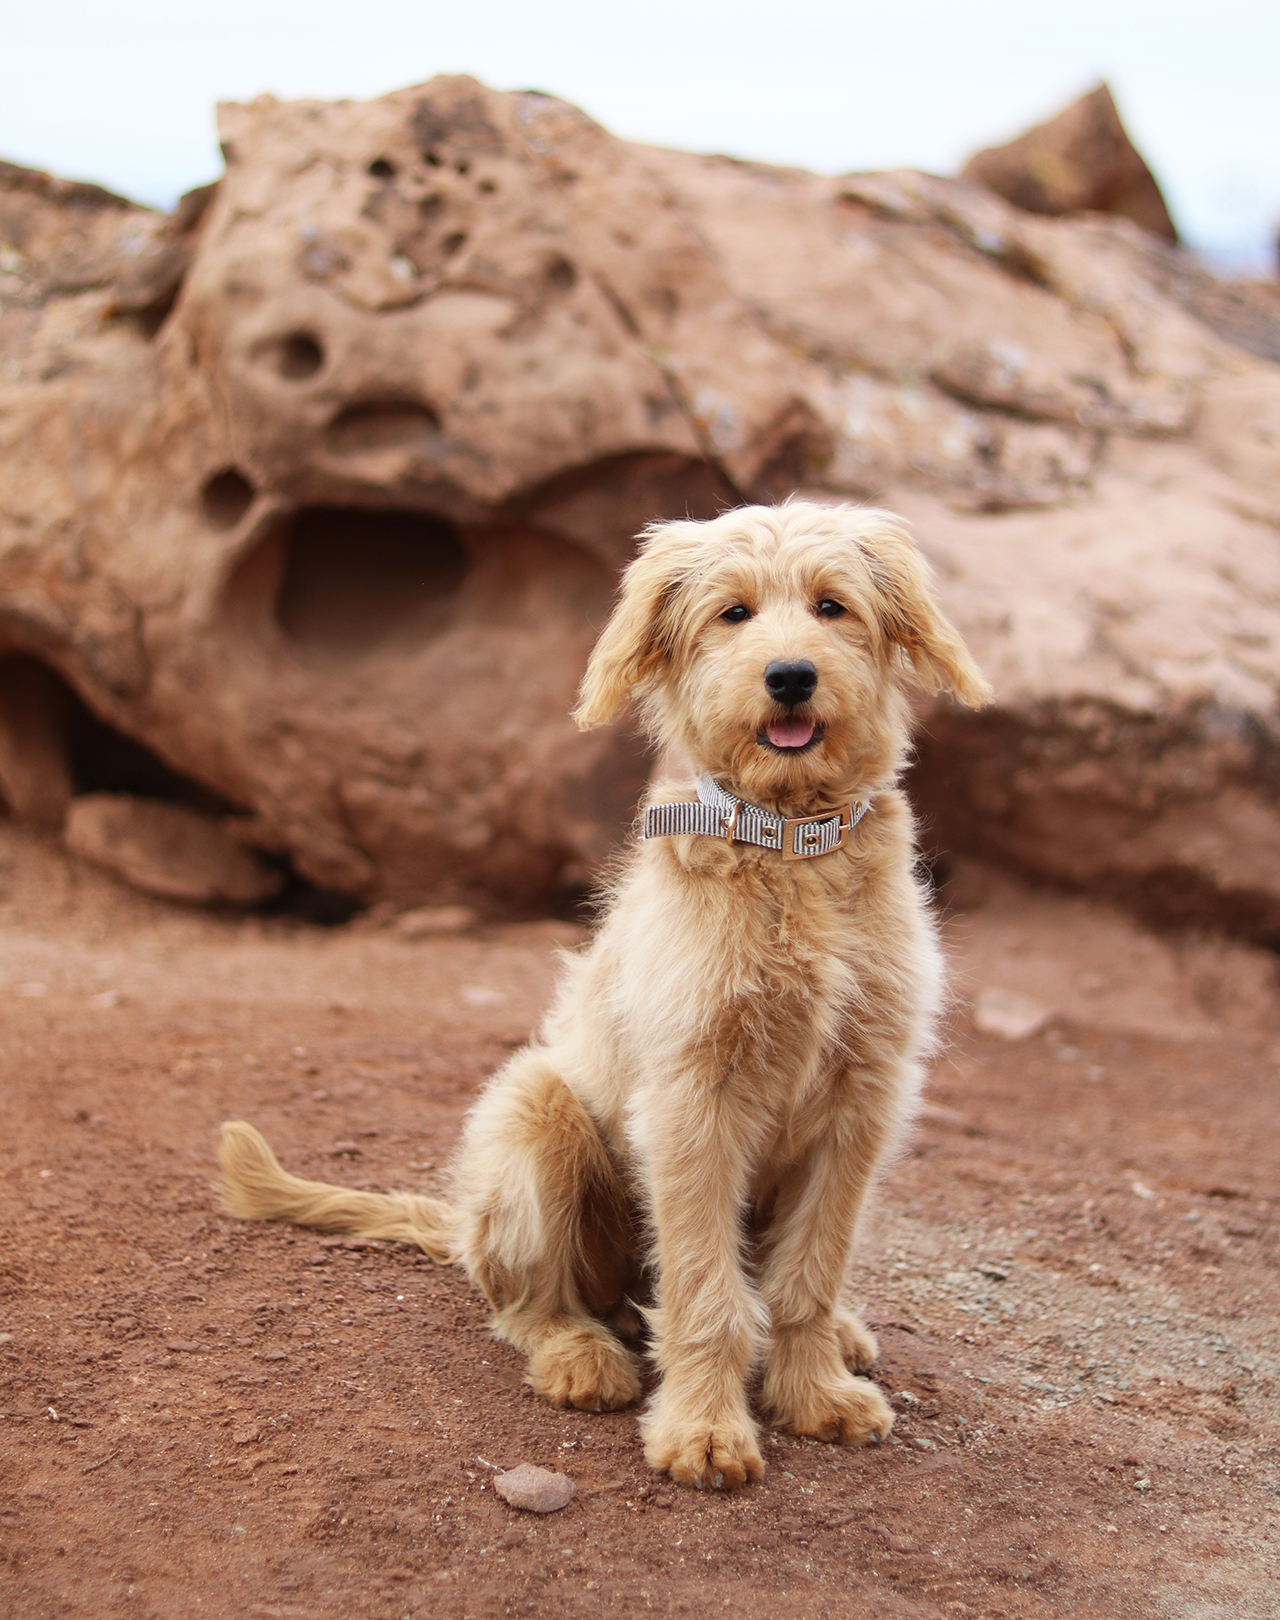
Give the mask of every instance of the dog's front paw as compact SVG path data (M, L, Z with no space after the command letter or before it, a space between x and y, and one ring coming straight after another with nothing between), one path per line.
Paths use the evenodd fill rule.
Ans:
M840 1354L846 1365L858 1372L866 1372L878 1358L879 1349L877 1340L858 1315L850 1310L840 1309L835 1312L834 1325Z
M645 1457L651 1468L668 1473L675 1481L701 1489L733 1489L764 1474L765 1465L758 1446L755 1424L745 1412L741 1414L724 1414L714 1419L667 1418L661 1415L646 1425Z
M558 1406L593 1411L614 1410L631 1404L640 1395L640 1384L633 1357L608 1331L582 1329L557 1333L544 1341L530 1356L526 1379L536 1392Z
M787 1406L775 1408L776 1422L792 1433L851 1446L880 1442L890 1434L894 1420L893 1412L876 1385L864 1379L847 1376L838 1381L811 1384L794 1394Z

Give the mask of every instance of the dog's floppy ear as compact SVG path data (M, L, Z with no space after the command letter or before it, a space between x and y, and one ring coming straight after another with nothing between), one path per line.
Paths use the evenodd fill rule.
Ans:
M594 647L572 717L583 730L612 721L635 690L651 683L671 651L675 627L672 606L680 585L686 577L697 545L697 524L679 522L652 527L644 532L641 552L625 571L615 609Z
M931 693L948 688L964 705L978 709L991 701L994 694L958 633L942 613L935 600L929 566L906 531L899 523L887 519L859 537L879 599L879 618L884 635L906 653L922 686Z

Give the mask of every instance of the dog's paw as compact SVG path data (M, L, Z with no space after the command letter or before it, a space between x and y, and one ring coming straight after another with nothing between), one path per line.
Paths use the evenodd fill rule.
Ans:
M640 1396L640 1383L634 1359L608 1332L583 1329L554 1334L538 1347L530 1358L525 1379L535 1391L556 1405L591 1411L612 1410L627 1406Z
M700 1489L734 1489L761 1476L766 1468L758 1446L755 1424L746 1416L728 1415L715 1420L660 1420L647 1427L644 1457L652 1468L669 1474L676 1482Z
M878 1358L879 1350L877 1339L854 1311L841 1309L835 1313L834 1324L840 1355L845 1364L857 1372L866 1372Z
M645 1448L646 1461L656 1470L668 1473L678 1483L701 1489L733 1489L763 1474L765 1465L757 1443L753 1427L730 1421L696 1423L683 1427L677 1432L651 1437Z
M847 1376L839 1381L810 1385L795 1393L786 1407L775 1409L776 1422L791 1433L852 1446L881 1442L893 1428L894 1414L877 1386L866 1379Z

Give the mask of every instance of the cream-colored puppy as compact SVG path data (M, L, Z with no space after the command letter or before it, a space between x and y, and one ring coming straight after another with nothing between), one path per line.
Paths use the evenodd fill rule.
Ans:
M467 1119L449 1203L416 1195L352 1193L288 1176L249 1125L223 1127L225 1205L234 1213L414 1241L439 1260L460 1262L494 1306L494 1331L527 1355L529 1382L555 1403L593 1409L624 1407L641 1393L636 1360L607 1324L649 1273L651 1353L662 1379L641 1420L649 1464L695 1486L736 1486L764 1470L746 1382L762 1369L761 1403L770 1420L795 1433L854 1445L887 1435L893 1415L874 1383L855 1375L875 1359L875 1340L840 1298L857 1222L869 1186L911 1113L943 991L940 955L914 863L912 815L896 782L908 753L909 681L980 706L990 693L959 638L935 606L925 565L899 521L886 512L795 503L652 527L624 578L619 603L590 660L576 717L583 727L605 723L632 699L656 739L692 764L690 777L654 784L641 838L617 871L595 939L568 962L544 1030L491 1079Z

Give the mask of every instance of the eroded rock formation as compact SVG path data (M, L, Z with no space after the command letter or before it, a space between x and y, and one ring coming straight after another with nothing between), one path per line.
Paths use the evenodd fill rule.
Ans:
M628 820L645 764L628 732L580 737L564 716L634 533L645 521L790 491L895 504L914 518L948 602L998 686L997 711L971 718L940 708L927 717L916 786L939 840L1181 915L1280 936L1275 694L1280 655L1280 324L1270 304L1214 282L1179 251L1123 220L1037 218L972 185L909 173L834 178L623 144L563 103L449 78L365 104L257 103L222 110L227 176L168 219L25 171L0 171L0 635L0 789L15 811L56 821L73 795L102 790L181 801L321 884L364 899L519 907L581 880Z
M1030 129L1007 144L977 152L964 166L961 177L986 186L1016 206L1040 214L1058 216L1093 211L1121 216L1174 244L1178 234L1155 177L1125 131L1109 87L1102 82L1051 119Z
M747 493L774 494L830 448L805 365L752 322L644 159L571 108L542 95L496 96L469 80L448 80L365 105L261 102L222 110L226 179L164 220L103 193L11 169L1 174L4 518L0 542L6 644L26 661L0 667L0 786L42 769L42 785L7 789L15 809L53 819L85 780L67 751L64 690L30 696L32 657L55 670L93 712L224 798L241 840L287 854L315 882L366 898L486 898L499 907L527 905L584 876L631 816L644 760L628 733L581 738L566 719L581 668L636 530L657 515L709 514Z

